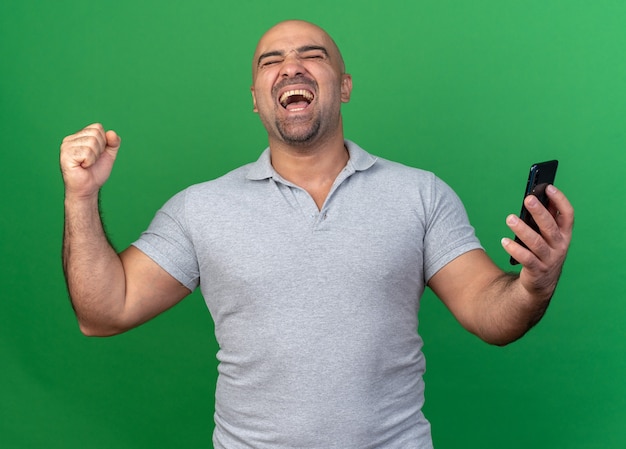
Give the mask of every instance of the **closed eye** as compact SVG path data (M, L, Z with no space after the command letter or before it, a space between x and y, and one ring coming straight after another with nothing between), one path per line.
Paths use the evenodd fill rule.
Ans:
M257 67L265 67L273 65L281 62L283 58L282 52L276 51L272 51L260 55L257 62Z
M319 46L311 45L309 46L304 46L297 49L297 54L301 59L316 60L323 60L328 59L329 56L326 48ZM264 53L259 56L257 63L259 68L269 67L282 62L285 57L284 53L280 51L269 51L271 52Z
M303 59L324 59L328 58L328 52L325 47L317 46L306 46L298 49L300 54Z
M279 63L283 60L273 59L266 59L259 64L260 67L268 67Z

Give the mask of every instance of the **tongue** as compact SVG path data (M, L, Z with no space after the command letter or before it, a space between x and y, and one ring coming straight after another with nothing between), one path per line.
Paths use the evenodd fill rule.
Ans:
M304 108L308 106L308 102L306 101L297 101L287 105L286 108L288 110L300 109Z

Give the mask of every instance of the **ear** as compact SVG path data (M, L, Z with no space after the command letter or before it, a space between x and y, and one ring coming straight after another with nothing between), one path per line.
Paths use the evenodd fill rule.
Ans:
M252 95L253 105L253 112L258 113L257 103L256 102L255 91L254 86L251 86L250 90Z
M344 103L349 103L352 89L352 78L350 74L343 74L341 84L341 101Z

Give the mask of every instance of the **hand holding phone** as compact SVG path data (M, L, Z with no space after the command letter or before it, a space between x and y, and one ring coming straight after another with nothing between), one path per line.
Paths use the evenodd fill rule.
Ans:
M547 208L549 204L549 199L545 192L546 187L554 182L558 165L558 160L549 161L533 164L530 169L526 188L524 198L529 195L533 195L537 197L542 204ZM538 226L522 201L522 206L520 214L520 219L530 226L534 230L538 233L540 233ZM511 256L510 261L511 265L516 265L520 263ZM525 247L527 246L515 235L515 241Z

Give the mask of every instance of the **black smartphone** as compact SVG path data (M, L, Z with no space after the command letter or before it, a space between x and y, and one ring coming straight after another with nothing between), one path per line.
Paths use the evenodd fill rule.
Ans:
M533 195L537 197L542 204L547 208L549 204L549 200L545 192L546 187L554 182L558 165L558 160L549 161L533 164L530 169L527 183L524 198L529 195ZM540 233L539 229L532 216L528 211L522 201L522 206L520 214L520 219L522 220L538 233ZM510 265L516 265L520 263L511 256L510 261ZM525 247L527 246L515 235L515 241Z

